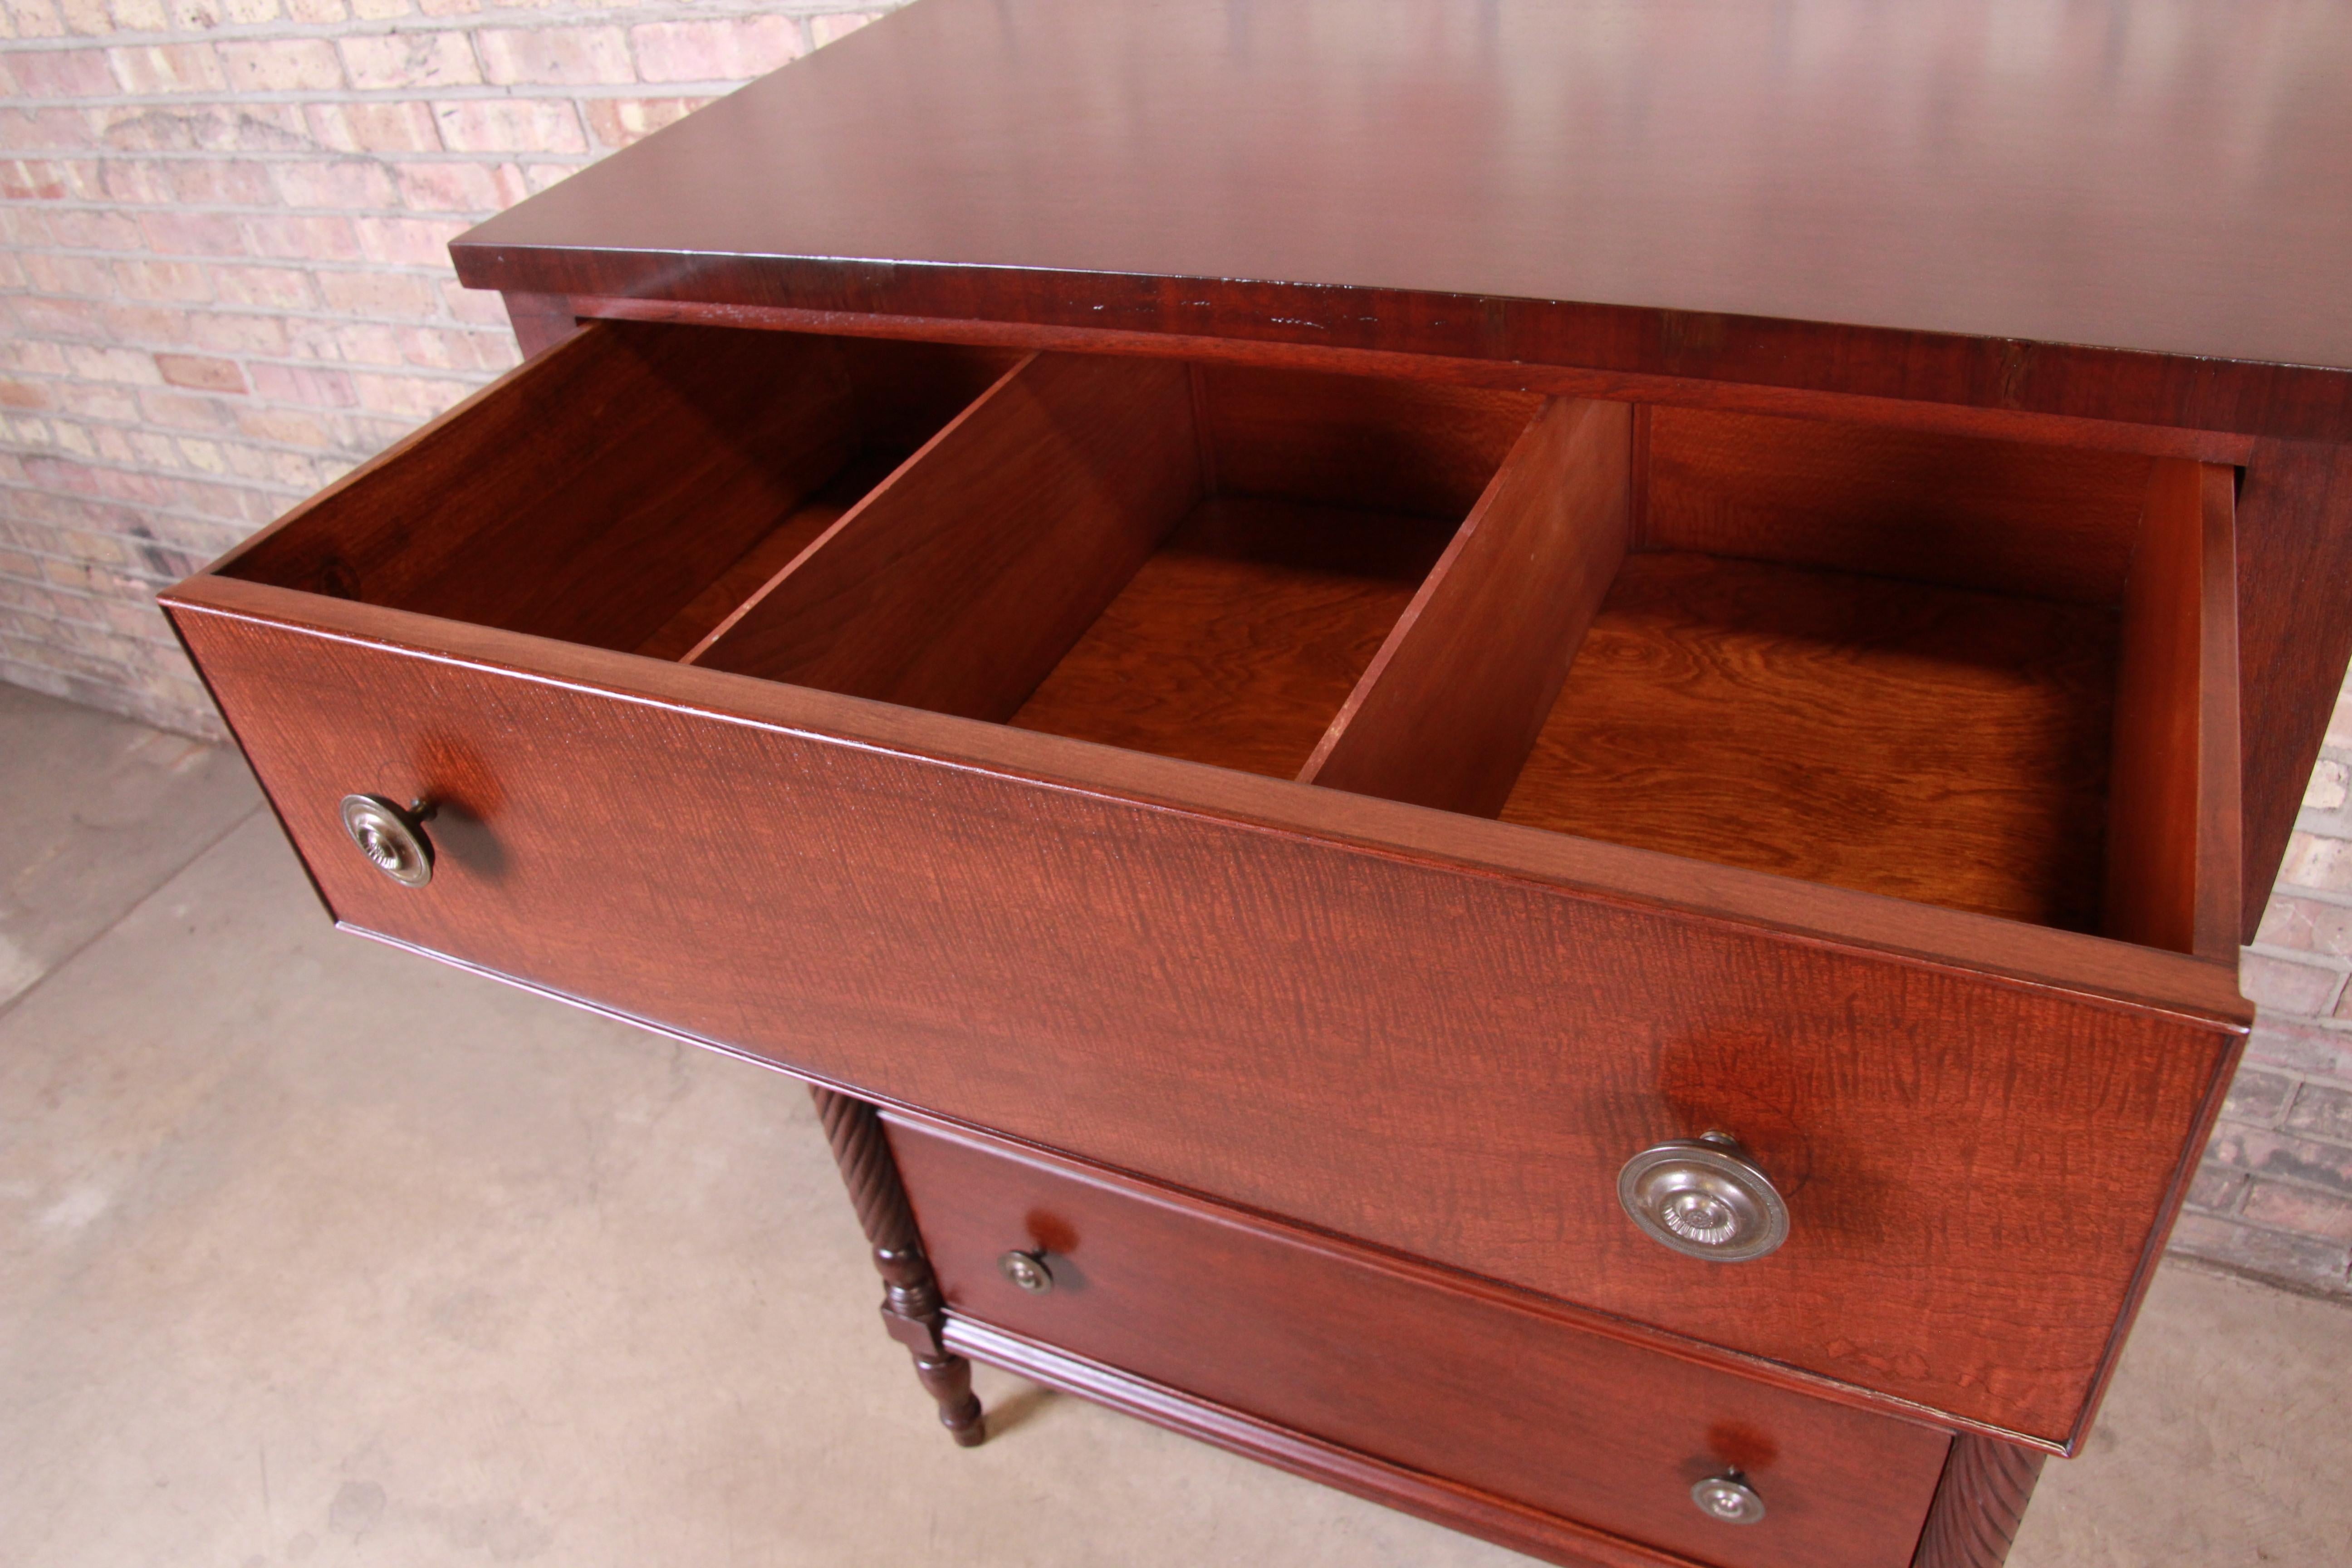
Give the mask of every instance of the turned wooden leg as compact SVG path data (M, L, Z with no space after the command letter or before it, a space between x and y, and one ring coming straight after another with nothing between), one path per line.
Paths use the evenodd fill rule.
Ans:
M1956 1436L1939 1489L1932 1503L1911 1568L2001 1568L2046 1458L2041 1453L1969 1434Z
M940 1420L959 1446L976 1447L986 1436L982 1405L972 1392L970 1362L947 1351L940 1338L944 1309L876 1109L849 1096L812 1085L810 1091L886 1289L881 1311L887 1331L908 1348L921 1383L938 1404Z

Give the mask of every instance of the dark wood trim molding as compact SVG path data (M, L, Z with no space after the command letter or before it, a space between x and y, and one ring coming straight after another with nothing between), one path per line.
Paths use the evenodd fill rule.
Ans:
M1497 1496L1366 1456L951 1312L947 1318L944 1342L974 1359L1270 1465L1567 1568L1693 1568L1688 1560L1591 1529Z
M982 1408L971 1391L970 1362L948 1350L942 1339L943 1306L877 1110L867 1103L813 1084L809 1090L887 1290L880 1310L887 1331L908 1349L920 1382L939 1405L940 1419L960 1447L976 1447L986 1437Z

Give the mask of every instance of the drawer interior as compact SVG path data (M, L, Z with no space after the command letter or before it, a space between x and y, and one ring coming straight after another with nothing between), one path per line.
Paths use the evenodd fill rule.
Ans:
M2232 472L2187 460L1865 426L1619 404L1335 374L651 324L599 323L257 541L222 569L267 582L1922 901L2216 956L2230 947L2236 872Z

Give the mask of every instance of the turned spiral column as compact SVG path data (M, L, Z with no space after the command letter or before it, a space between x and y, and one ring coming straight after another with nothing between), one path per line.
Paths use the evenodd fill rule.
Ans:
M877 1111L864 1101L813 1085L809 1089L886 1289L881 1311L887 1331L909 1350L919 1381L938 1404L940 1420L959 1446L976 1447L986 1436L982 1409L972 1391L970 1362L947 1351L942 1342L943 1304Z

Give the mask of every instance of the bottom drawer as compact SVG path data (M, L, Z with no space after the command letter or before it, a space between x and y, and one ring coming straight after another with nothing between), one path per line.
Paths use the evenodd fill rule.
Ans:
M1944 1431L1824 1402L1571 1326L1501 1294L1057 1160L891 1119L888 1135L950 1312L1363 1455L1723 1568L1902 1568L1910 1563L1951 1441ZM1694 1487L1738 1471L1763 1510L1754 1522L1727 1523L1701 1510ZM1032 1289L1015 1283L1002 1264L1017 1251L1033 1256Z

